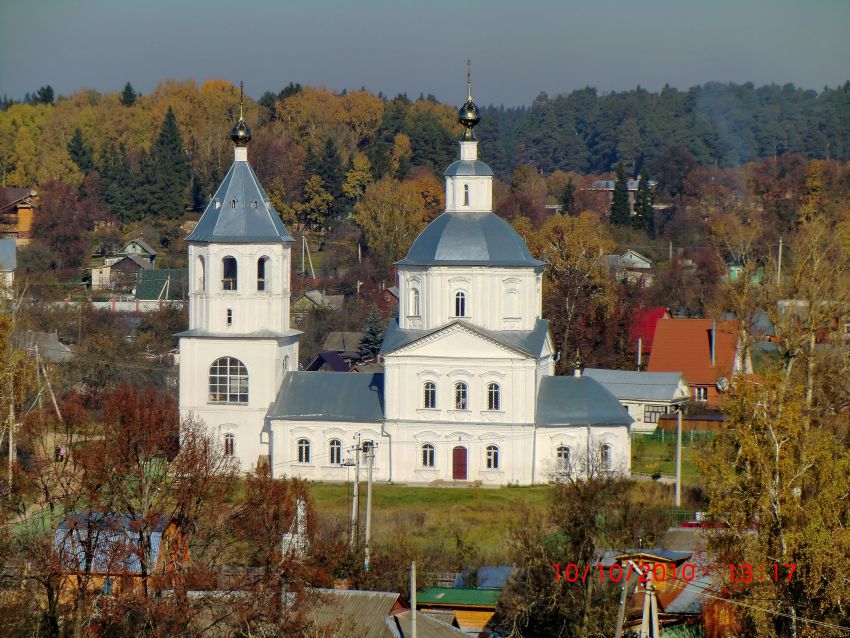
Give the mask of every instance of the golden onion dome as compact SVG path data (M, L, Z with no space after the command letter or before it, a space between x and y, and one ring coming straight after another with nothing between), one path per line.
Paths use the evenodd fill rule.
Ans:
M231 129L230 138L236 146L246 146L251 139L252 134L251 130L241 117L235 126Z

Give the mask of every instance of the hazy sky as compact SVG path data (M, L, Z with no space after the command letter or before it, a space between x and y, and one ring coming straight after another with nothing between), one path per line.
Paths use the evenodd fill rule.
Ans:
M460 103L464 97L465 59L473 59L473 95L479 103L524 104L541 91L556 94L589 85L604 91L643 87L655 90L667 83L680 89L712 80L761 83L790 83L818 90L850 80L850 0L645 0L638 2L603 0L229 0L0 0L0 93L18 98L48 83L61 94L85 87L106 91L120 90L128 80L145 94L166 78L244 80L248 94L258 98L266 89L278 90L291 81L338 90L364 87L390 95L432 93L447 103Z

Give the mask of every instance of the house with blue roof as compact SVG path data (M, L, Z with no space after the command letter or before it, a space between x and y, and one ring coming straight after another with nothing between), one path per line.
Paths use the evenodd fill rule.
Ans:
M381 351L383 372L314 372L297 370L298 332L289 327L291 239L246 160L250 130L241 118L231 135L236 148L236 160L189 238L190 326L181 336L180 406L184 415L201 419L246 470L268 461L274 476L299 476L310 480L347 481L350 461L359 449L364 466L371 457L375 480L417 483L476 481L488 485L544 483L563 471L583 472L589 460L606 471L630 472L630 416L604 386L588 376L554 376L557 354L548 321L542 316L543 263L532 256L521 236L493 211L493 172L479 157L474 128L481 116L470 95L458 114L466 132L460 142L460 158L445 171L446 210L423 230L397 265L399 312L389 323Z

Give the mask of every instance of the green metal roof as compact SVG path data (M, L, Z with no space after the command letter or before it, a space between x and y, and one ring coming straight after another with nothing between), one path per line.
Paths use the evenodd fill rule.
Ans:
M502 592L500 589L478 589L431 587L417 591L417 605L434 605L455 606L484 607L495 608Z
M188 291L188 269L149 269L140 271L140 277L135 290L136 298L142 300L181 300L186 299Z

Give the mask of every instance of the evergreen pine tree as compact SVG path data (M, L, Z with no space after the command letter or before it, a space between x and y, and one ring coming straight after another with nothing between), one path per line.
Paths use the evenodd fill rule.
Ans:
M150 212L162 217L173 218L181 218L184 212L190 177L189 165L183 151L182 137L177 126L173 110L169 107L162 125L159 136L152 150L153 170L154 177L151 192Z
M38 90L32 97L33 102L36 104L43 104L52 105L55 100L55 94L53 89L50 85L46 85L38 89Z
M561 196L561 207L560 211L562 215L568 215L572 213L572 206L573 206L576 188L572 178L570 178Z
M630 211L628 195L628 182L622 162L617 166L617 178L614 187L609 220L611 224L620 225L625 225L629 223L630 219Z
M362 336L360 344L358 348L358 356L361 361L373 360L377 355L381 348L384 336L384 328L382 319L377 307L373 305L368 315L362 332Z
M635 203L635 216L632 220L635 227L646 231L651 238L655 236L654 213L653 203L654 198L647 174L644 171L641 175L639 180Z
M126 147L123 143L116 147L113 141L104 145L99 153L100 157L96 167L104 183L104 199L110 208L124 221L129 221L131 210L135 202L135 186L136 178L133 173L130 164Z
M83 138L82 133L80 128L76 128L72 137L67 146L68 152L72 160L84 174L88 174L93 169L93 151L92 147L86 144Z
M138 96L136 92L132 86L130 82L127 82L122 92L121 97L121 101L122 105L126 107L130 107L134 105Z

